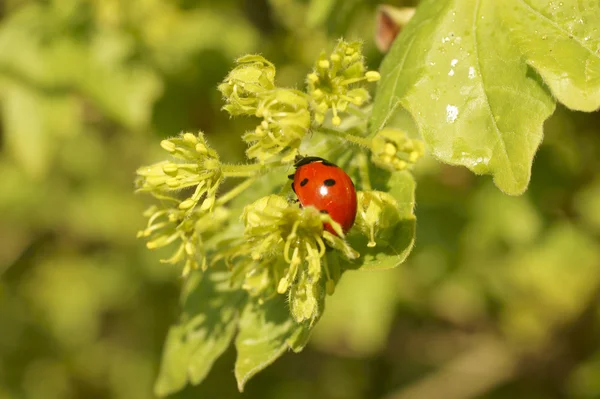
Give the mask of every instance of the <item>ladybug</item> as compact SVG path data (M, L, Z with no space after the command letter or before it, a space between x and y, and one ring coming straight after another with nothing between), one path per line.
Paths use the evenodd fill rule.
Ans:
M351 228L355 220L357 205L356 191L352 180L344 170L327 160L317 157L303 157L296 160L294 165L296 169L295 173L288 176L292 181L292 188L302 206L313 206L322 212L330 215L333 220L339 223L344 233ZM332 234L336 234L331 226L327 222L323 227Z

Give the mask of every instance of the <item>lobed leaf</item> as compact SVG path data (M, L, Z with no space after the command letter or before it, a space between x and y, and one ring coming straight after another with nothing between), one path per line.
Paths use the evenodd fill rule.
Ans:
M182 389L187 383L198 384L206 377L216 359L227 349L234 335L239 318L239 314L244 304L246 296L243 290L231 288L229 281L229 273L210 270L202 273L196 272L191 274L184 289L184 308L182 314L182 322L170 328L163 353L160 372L155 387L155 393L159 396L164 396Z
M560 1L530 0L511 0L510 3L497 7L499 16L509 28L509 34L531 66L540 74L557 99L571 109L586 111L593 111L600 108L600 8L597 3L586 4L574 0Z
M297 352L303 349L308 340L310 329L307 325L296 324L291 317L283 296L277 295L263 304L249 302L242 315L239 324L239 333L236 339L235 344L237 351L237 357L235 365L235 374L238 384L238 388L241 393L248 380L272 363L290 348Z
M394 173L389 181L390 188L389 193L394 197L398 204L398 214L400 221L393 227L384 231L383 235L377 236L377 247L368 247L368 238L363 235L352 235L348 237L349 244L361 254L357 261L345 266L352 269L369 270L387 269L396 267L406 259L414 245L416 230L416 219L414 215L415 196L415 183L412 174L407 171Z
M530 178L532 161L543 135L542 124L554 112L555 102L553 95L573 109L592 110L600 106L600 66L599 55L600 32L597 28L600 10L597 4L581 8L576 1L551 2L527 0L513 0L502 2L487 0L427 1L422 2L414 17L396 41L381 67L382 78L376 98L370 126L371 136L391 122L397 113L405 109L410 113L433 154L443 162L466 166L475 173L493 175L496 185L507 194L521 194L526 188Z

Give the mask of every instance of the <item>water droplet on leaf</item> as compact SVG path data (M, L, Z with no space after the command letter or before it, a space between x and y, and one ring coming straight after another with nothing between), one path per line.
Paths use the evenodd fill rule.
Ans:
M475 68L472 66L470 66L468 72L468 77L469 79L473 79L475 76Z
M459 111L457 107L449 104L446 107L447 119L446 117L447 122L452 123L454 123L458 116Z

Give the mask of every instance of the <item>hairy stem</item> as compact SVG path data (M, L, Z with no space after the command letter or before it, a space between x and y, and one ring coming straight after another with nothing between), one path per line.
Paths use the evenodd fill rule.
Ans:
M221 170L225 177L252 177L276 167L286 165L289 163L281 162L274 162L267 164L262 164L258 163L238 165L234 164L221 164Z
M334 135L354 144L370 149L371 147L371 140L363 137L353 135L346 132L328 128L320 127L319 132L330 135Z

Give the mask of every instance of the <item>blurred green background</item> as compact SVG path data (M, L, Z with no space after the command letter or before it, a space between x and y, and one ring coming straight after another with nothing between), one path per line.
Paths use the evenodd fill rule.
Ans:
M123 399L150 398L168 325L178 319L179 269L159 263L160 254L149 252L134 234L145 224L141 215L149 199L132 194L135 168L161 158L159 139L185 131L203 130L225 160L242 161L244 146L237 138L252 125L250 120L227 118L216 88L238 56L258 51L276 64L278 84L300 87L316 56L340 37L364 39L370 68L377 68L382 57L373 46L375 2L352 0L232 0L210 1L174 0L3 0L0 11L0 399L108 398ZM305 351L298 355L287 354L249 383L244 398L529 398L600 398L600 114L574 113L560 107L545 126L546 137L534 163L531 187L522 197L507 197L497 190L489 179L426 158L417 168L417 246L406 264L392 271L346 274ZM237 398L233 371L234 351L229 349L200 387L189 387L173 398Z

